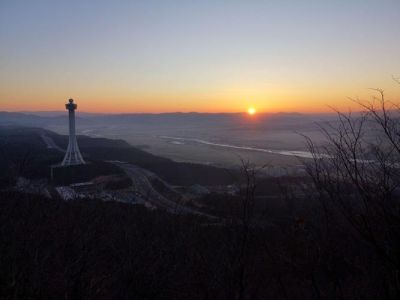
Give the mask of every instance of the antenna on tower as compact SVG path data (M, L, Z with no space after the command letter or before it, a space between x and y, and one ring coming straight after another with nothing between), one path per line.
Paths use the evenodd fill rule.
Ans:
M73 99L69 99L67 104L65 106L69 113L69 142L67 150L64 158L61 164L63 166L80 165L85 163L80 152L77 141L76 137L75 128L75 111L77 108L77 104L75 104Z

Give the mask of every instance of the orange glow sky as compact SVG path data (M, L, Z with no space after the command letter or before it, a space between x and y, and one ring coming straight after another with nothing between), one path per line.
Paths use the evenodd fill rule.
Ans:
M142 1L120 1L116 4L108 1L1 1L0 9L0 110L13 111L46 111L63 110L67 98L75 98L80 111L120 113L137 112L245 112L251 105L259 112L327 112L331 106L341 109L356 108L347 97L371 98L374 93L367 88L384 88L390 100L400 100L400 88L390 77L400 75L400 42L398 30L400 26L400 4L399 0L293 1L204 1L199 2L177 1Z

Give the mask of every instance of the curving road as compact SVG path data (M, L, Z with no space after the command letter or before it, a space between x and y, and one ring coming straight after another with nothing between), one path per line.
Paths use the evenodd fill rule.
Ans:
M48 136L45 134L41 134L41 137L43 141L46 145L48 149L53 149L57 150L61 152L65 152L67 150L63 149L57 145L55 143L52 138Z
M138 189L138 191L146 201L150 202L154 206L165 209L170 212L175 213L188 213L211 218L215 218L215 217L204 213L200 211L193 208L189 207L168 199L158 192L154 188L152 184L149 179L149 176L155 177L162 181L153 173L147 170L141 168L132 164L116 161L109 161L123 170L129 177L132 181L134 186Z

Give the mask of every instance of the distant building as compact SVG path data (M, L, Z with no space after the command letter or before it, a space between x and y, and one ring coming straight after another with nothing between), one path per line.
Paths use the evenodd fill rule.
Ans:
M77 109L77 105L73 101L73 99L69 99L69 103L65 105L69 113L69 142L67 150L64 158L61 164L63 166L80 165L85 163L79 150L79 149L76 137L75 128L75 110Z

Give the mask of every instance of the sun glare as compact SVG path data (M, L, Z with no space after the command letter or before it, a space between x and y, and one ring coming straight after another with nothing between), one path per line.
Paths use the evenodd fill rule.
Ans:
M247 111L249 115L254 115L256 113L256 109L252 107L248 108L248 111Z

